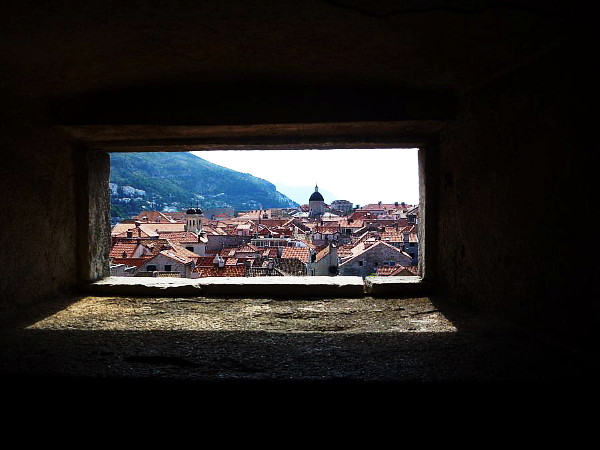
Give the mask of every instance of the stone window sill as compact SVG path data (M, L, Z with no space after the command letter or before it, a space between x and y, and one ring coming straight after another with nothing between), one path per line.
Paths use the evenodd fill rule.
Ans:
M261 296L291 298L304 297L353 297L376 296L397 296L422 293L424 285L420 277L394 277L366 278L347 276L342 277L313 276L309 277L222 277L193 279L185 278L118 277L109 277L92 283L86 286L86 292L93 295L171 296L241 296L246 297Z

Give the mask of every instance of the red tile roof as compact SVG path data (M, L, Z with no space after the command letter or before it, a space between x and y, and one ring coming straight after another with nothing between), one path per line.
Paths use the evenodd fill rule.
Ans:
M182 246L177 244L173 244L172 247L171 251L182 257L196 260L200 255L197 254L189 250Z
M385 246L397 253L403 255L408 259L411 257L399 249L383 241L377 241L365 242L361 242L353 247L351 248L351 252L349 255L344 252L343 258L338 250L338 255L345 260L340 264L345 264L359 256L365 252L369 251L374 248L378 246Z
M140 226L144 231L149 232L155 232L159 234L173 232L180 232L185 231L185 223L142 223Z
M121 238L145 238L158 237L158 233L154 232L147 232L141 227L135 227L135 225L129 224L117 224L111 232L111 236ZM127 235L130 231L131 236Z
M309 248L305 247L284 247L282 253L281 258L286 259L293 259L295 258L307 264L310 260L310 253Z
M263 250L261 254L262 256L267 257L274 258L278 257L278 252L277 248L268 248L264 250Z
M250 253L259 252L259 249L255 246L251 244L246 244L236 249L236 253Z
M133 219L139 220L143 222L170 222L174 220L172 216L168 216L164 213L159 211L143 211L138 215L133 217Z
M213 262L214 256L205 256L203 257L199 257L196 261L196 267L211 267L213 266Z
M196 268L194 271L198 273L201 278L208 277L245 277L245 267L240 265L238 266L233 266L227 265L222 268L216 267L206 267Z
M217 226L203 226L203 232L207 234L208 235L223 235L227 233L220 228L215 227Z
M193 259L181 253L174 250L164 250L159 253L167 257L184 264L190 263L194 260Z
M326 246L317 252L315 260L318 262L319 261L330 253L331 249L332 248L328 245Z
M418 266L379 266L377 269L377 276L398 276L400 275L405 276L418 276Z
M138 247L139 244L135 242L117 242L111 249L109 255L110 258L132 258L135 251Z
M237 251L237 248L224 248L218 252L219 255L223 257L234 257Z
M161 233L160 236L161 237L177 243L198 243L198 239L197 235L191 232L187 231L179 231L177 232L171 232Z
M338 257L342 258L345 257L351 257L352 255L352 251L353 245L343 245L338 247Z
M148 256L150 257L140 258L112 258L113 265L114 264L124 264L128 266L130 266L141 267L145 262L149 260L153 256Z

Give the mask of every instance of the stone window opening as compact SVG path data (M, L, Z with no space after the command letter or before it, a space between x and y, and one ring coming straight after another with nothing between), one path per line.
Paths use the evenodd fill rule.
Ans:
M313 141L302 138L303 146L294 143L303 134L289 127L274 128L281 134L281 143L273 144L268 133L273 131L258 127L259 136L243 136L248 130L233 128L233 136L222 137L229 130L219 130L215 127L193 129L201 143L181 143L179 138L167 139L163 137L171 132L176 135L180 134L180 128L152 131L152 127L146 128L111 126L107 128L92 125L75 127L62 127L69 133L77 136L87 167L87 198L83 200L84 210L80 211L80 219L83 226L79 239L89 251L79 255L83 261L81 275L83 288L88 292L108 292L114 295L135 293L164 294L171 290L178 295L197 294L206 295L269 295L291 297L298 295L321 297L333 296L398 295L427 294L435 279L435 265L428 258L425 243L426 236L425 199L436 186L434 177L424 177L427 173L426 166L435 166L436 139L426 135L417 140L399 141L398 138L382 140L358 141L358 136L363 137L363 133L357 133L353 130L346 135L347 140L324 144L322 136ZM342 148L352 149L393 148L400 151L404 148L418 148L419 168L419 207L423 212L423 218L418 224L423 245L419 246L419 259L418 277L386 277L386 280L368 280L360 276L254 277L224 280L131 277L128 281L109 276L108 254L110 235L110 205L107 200L110 169L109 153L125 151L192 151L218 149L237 151L262 149L287 150ZM332 124L318 124L310 127L312 132L321 128L326 129ZM231 138L235 145L224 145L218 141L227 141ZM289 286L302 286L295 291L287 290ZM139 136L139 132L146 133L149 128L151 136ZM377 130L377 125L369 124L369 130ZM313 142L308 147L307 141Z

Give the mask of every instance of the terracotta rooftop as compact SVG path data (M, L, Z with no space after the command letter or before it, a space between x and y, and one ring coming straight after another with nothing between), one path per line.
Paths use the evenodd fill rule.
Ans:
M278 256L278 252L277 248L267 248L262 251L261 255L265 257L275 258Z
M238 248L236 252L241 253L250 253L259 252L260 250L255 246L251 244L246 244Z
M361 218L353 219L344 218L344 219L338 221L339 226L345 228L360 228L363 226L363 222Z
M176 243L172 243L172 247L170 251L182 257L192 259L195 261L200 255L197 254Z
M241 277L245 276L245 267L241 265L234 266L230 265L226 265L222 268L216 267L204 267L196 268L194 272L198 273L201 278L208 277Z
M141 213L133 217L133 219L139 220L143 222L176 222L172 215L170 216L162 212L158 211L142 211Z
M200 242L206 242L208 238L199 236L191 232L183 231L181 232L173 232L161 233L159 237L164 238L172 242L183 244L196 244Z
M218 252L219 255L223 257L234 257L237 251L237 248L224 248Z
M160 251L171 248L172 244L166 239L143 239L138 242L154 255L158 254Z
M147 231L141 227L137 227L131 224L116 224L111 233L111 237L129 238L128 232L132 233L131 234L131 238L147 238L158 237L159 235L157 232Z
M158 237L161 233L172 232L183 232L185 227L185 223L158 223L154 222L152 223L141 223L137 228L135 224L129 223L120 223L115 225L111 231L111 236L119 236L126 237L127 230L133 232L133 237Z
M211 267L213 266L213 262L214 256L203 256L205 257L201 257L197 258L196 263L196 267Z
M187 264L193 262L192 258L187 257L173 250L164 250L159 253L165 256L183 264Z
M326 246L317 252L315 260L318 262L319 261L330 253L331 249L332 248L328 245Z
M151 256L147 256L149 257L135 258L112 258L112 262L115 264L124 264L128 266L140 267L147 261L153 257Z
M215 226L203 226L203 231L208 235L223 235L228 234L221 228L219 228Z
M185 231L185 223L144 223L139 226L144 230L148 232L152 231L158 233L176 232L180 232Z
M310 253L309 248L305 247L284 247L282 253L281 258L292 259L296 258L305 263L308 263L310 260Z
M109 254L109 258L132 258L135 251L138 248L139 244L135 242L117 242L111 249Z
M377 266L377 276L398 276L400 275L405 276L418 276L418 266Z
M370 250L378 246L383 245L388 247L394 251L406 256L407 258L411 257L397 248L383 241L378 240L374 242L361 242L353 247L352 247L351 251L351 255L343 255L346 259L340 264L344 264L353 259L359 256L365 252Z

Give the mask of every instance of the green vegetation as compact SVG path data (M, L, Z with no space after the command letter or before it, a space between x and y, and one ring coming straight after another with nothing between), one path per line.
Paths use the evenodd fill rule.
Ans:
M236 210L295 207L297 204L284 195L278 192L272 183L245 173L238 172L209 162L190 153L172 152L152 152L150 153L111 153L111 216L123 218L137 214L144 209L165 210L173 211L197 205L204 209L223 207L232 207Z

